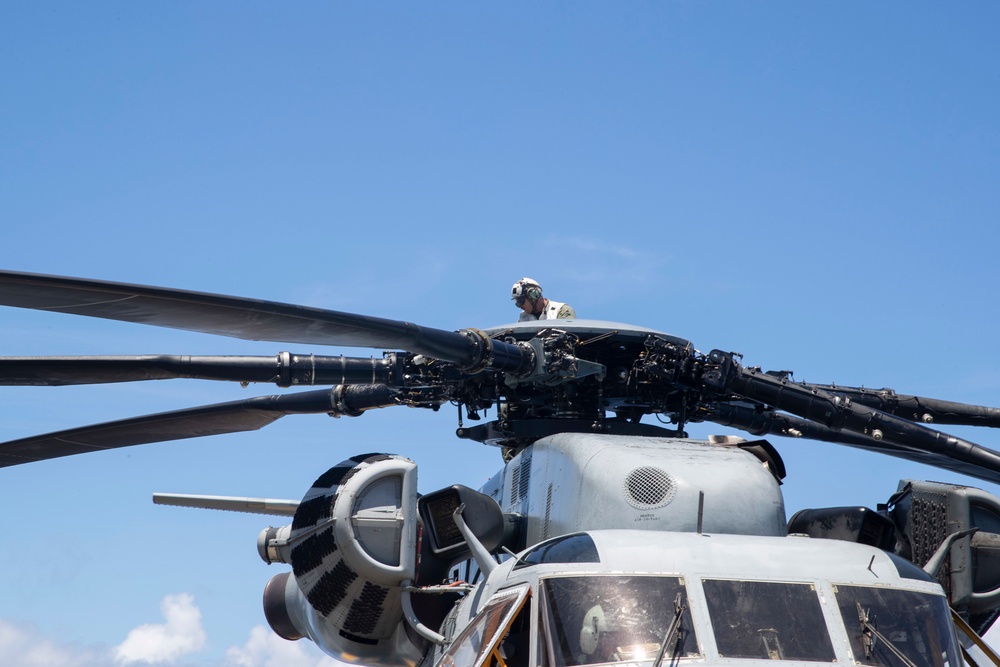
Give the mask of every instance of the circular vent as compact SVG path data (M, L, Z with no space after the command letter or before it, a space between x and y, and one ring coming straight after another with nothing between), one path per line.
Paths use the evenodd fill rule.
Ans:
M653 467L641 467L634 470L627 475L623 484L623 491L625 498L629 504L638 509L653 509L667 505L674 497L676 486L669 474L659 468Z

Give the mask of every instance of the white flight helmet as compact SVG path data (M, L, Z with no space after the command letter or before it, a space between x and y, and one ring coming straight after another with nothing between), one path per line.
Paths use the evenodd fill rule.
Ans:
M528 277L523 277L512 286L512 299L518 307L522 306L525 300L527 300L534 304L542 297L542 288L538 282Z

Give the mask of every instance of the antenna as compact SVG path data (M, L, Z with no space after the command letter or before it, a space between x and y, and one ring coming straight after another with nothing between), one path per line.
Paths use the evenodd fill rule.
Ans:
M704 507L704 498L705 496L704 491L699 491L699 497L697 515L697 528L696 532L699 534L702 534L703 523Z

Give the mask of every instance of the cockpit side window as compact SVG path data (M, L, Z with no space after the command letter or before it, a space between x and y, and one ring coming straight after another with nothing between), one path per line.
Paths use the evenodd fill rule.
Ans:
M730 658L818 661L830 662L836 659L818 595L813 585L806 583L793 583L705 579L703 586L720 657Z
M544 542L525 553L514 566L514 570L544 563L596 563L600 561L596 546L591 537L583 533L565 536Z
M881 667L939 667L943 664L960 665L954 642L949 609L946 599L939 595L894 589L859 586L837 585L835 590L838 606L849 638L856 663Z
M527 584L499 592L489 599L478 614L450 645L435 667L527 667L528 661L527 647L531 644L526 637L523 642L515 642L513 627L517 618L521 619L516 631L521 632L527 627L527 613L517 616L528 598L529 590ZM524 652L517 652L523 643Z

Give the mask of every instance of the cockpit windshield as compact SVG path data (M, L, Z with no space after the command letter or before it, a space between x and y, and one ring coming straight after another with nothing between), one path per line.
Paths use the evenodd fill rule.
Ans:
M647 576L590 575L586 576L556 577L544 579L542 587L542 617L547 629L544 648L548 667L626 663L652 660L663 650L662 665L668 665L677 658L698 655L697 641L687 606L687 596L683 579L679 577ZM674 630L668 638L672 625Z
M717 580L705 579L703 586L720 657L737 658L831 662L836 658L817 592L813 584L732 580Z
M953 639L949 609L945 598L935 595L895 589L840 585L835 588L837 601L849 637L856 663L884 667L939 667L943 665L960 666Z

